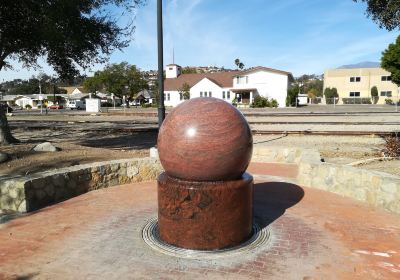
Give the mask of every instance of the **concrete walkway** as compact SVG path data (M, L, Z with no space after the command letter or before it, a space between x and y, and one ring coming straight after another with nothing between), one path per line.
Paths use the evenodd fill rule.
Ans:
M400 217L380 210L371 208L362 203L333 194L278 181L293 180L298 166L262 163L250 165L249 171L259 175L255 185L254 202L255 219L262 225L270 227L272 238L270 246L259 248L243 256L213 260L185 260L164 255L147 246L141 238L141 231L146 222L157 215L157 203L156 182L132 184L94 191L13 220L0 225L0 279L305 279L400 279Z

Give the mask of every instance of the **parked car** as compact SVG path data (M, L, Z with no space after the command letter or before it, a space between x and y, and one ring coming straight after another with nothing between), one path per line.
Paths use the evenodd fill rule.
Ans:
M63 105L55 104L50 106L47 108L52 109L58 109L56 110L60 109L63 109L64 108Z
M70 100L67 104L67 108L68 108L72 110L76 109L78 110L82 110L86 109L86 102L82 100Z

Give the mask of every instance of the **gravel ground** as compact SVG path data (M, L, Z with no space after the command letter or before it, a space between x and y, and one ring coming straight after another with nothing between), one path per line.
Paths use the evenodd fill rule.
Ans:
M30 116L18 116L20 122L24 117L33 120L35 125L43 124L44 129L29 129L20 127L14 118L10 119L14 135L23 142L23 144L0 147L0 151L4 151L12 154L12 160L0 165L0 175L23 174L59 167L96 161L126 158L137 156L147 156L149 148L156 144L157 132L128 132L111 130L114 128L126 125L135 126L141 123L153 122L153 118L118 116L85 116L68 114L68 115ZM317 149L326 162L341 164L346 164L365 159L380 157L384 142L381 137L353 136L335 136L293 135L284 136L276 135L254 135L254 142L260 145L283 146L292 146ZM262 125L265 130L303 130L318 128L328 130L351 129L351 126L342 125L282 124ZM399 166L394 162L377 162L361 166L363 167L400 175ZM31 148L36 144L49 140L61 148L62 152L40 154L31 152ZM361 129L381 131L387 128L381 125L356 125ZM58 125L57 129L47 129L43 121L68 121ZM298 117L279 117L279 121L297 121ZM385 122L380 116L372 116L375 120ZM338 121L338 117L330 117L331 121ZM317 119L312 116L303 116L311 120ZM393 121L397 119L388 116L388 121ZM258 121L265 117L259 117ZM395 127L391 125L391 131ZM96 128L92 132L91 128Z

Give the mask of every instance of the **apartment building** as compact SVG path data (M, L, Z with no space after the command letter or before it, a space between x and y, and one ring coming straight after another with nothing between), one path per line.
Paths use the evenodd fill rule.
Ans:
M336 88L338 92L339 98L338 104L344 104L351 99L371 98L371 88L377 86L379 98L376 104L384 104L391 101L394 102L398 101L398 86L391 81L391 77L389 72L381 68L377 67L378 68L364 68L342 69L330 69L325 71L324 80L324 88Z

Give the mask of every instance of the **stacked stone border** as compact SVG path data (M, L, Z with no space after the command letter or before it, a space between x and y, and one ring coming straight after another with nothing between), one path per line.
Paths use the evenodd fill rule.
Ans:
M298 148L268 147L256 145L253 154L253 161L264 162L277 162L297 164L299 168L296 183L303 186L320 189L365 202L372 206L382 208L391 212L400 214L400 177L386 173L358 168L347 165L340 165L322 162L321 157L318 151Z
M22 213L36 210L44 207L73 197L94 190L124 184L143 181L155 180L162 171L162 168L157 159L151 158L136 158L132 159L118 160L80 165L33 174L28 176L24 176L0 179L0 209L16 211Z
M33 174L32 175L0 179L0 210L10 210L20 212L27 212L36 210L44 207L93 190L135 182L155 180L163 170L155 154L153 157L118 160L81 165ZM322 162L320 155L317 151L311 149L291 148L255 145L253 152L252 162L272 162L298 165L299 171L295 182L300 185L324 190L365 202L372 206L382 208L391 212L400 214L400 177L381 172L367 170L345 165L340 165Z

